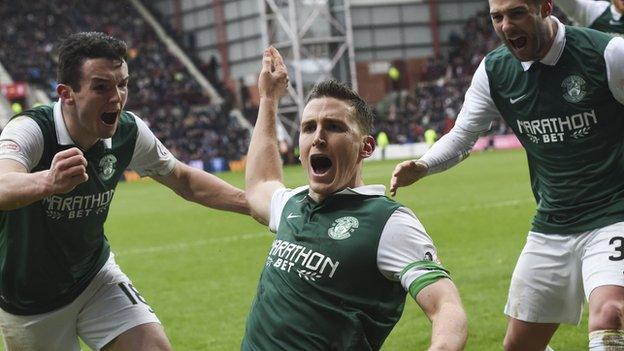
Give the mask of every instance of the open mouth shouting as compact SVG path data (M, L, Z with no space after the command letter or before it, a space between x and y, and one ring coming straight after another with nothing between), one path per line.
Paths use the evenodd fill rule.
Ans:
M527 43L527 39L525 36L521 36L513 39L512 38L508 38L508 40L511 46L517 51L521 50L526 47Z
M321 154L310 155L310 165L312 169L314 176L321 176L326 175L332 166L332 162L330 158L325 155Z
M120 112L121 111L118 110L111 112L106 112L101 115L100 118L105 125L111 126L115 125L116 122L118 118Z

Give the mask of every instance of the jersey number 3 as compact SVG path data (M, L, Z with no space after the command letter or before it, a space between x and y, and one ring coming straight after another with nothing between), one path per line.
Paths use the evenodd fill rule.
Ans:
M614 261L619 261L624 259L624 237L613 237L609 242L610 245L614 245L617 242L619 245L615 247L615 251L619 253L619 255L615 255L609 256L609 260Z

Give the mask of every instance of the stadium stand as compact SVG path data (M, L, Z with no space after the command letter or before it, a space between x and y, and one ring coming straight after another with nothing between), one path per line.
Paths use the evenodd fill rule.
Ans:
M55 45L62 38L75 31L97 30L122 38L129 45L130 93L126 108L135 112L148 123L153 131L178 158L186 163L203 164L206 170L220 170L225 163L241 159L246 152L250 132L229 115L236 98L217 77L218 64L214 57L208 62L201 62L190 48L187 53L225 100L221 105L210 104L210 100L180 62L172 55L130 3L124 0L101 2L95 0L71 1L52 0L27 2L0 2L0 42L0 60L15 81L24 81L43 89L52 99L56 99L56 78ZM377 131L386 130L392 143L423 142L425 130L434 129L439 136L450 130L462 105L464 94L476 68L486 53L501 43L492 28L488 14L485 9L465 23L460 34L452 33L449 38L449 49L442 58L429 58L422 75L423 81L410 89L391 92L376 108L378 118ZM501 120L492 126L491 134L506 134L510 131ZM256 107L243 102L241 107L250 121L255 119ZM152 9L154 13L168 33L176 37L175 30ZM565 22L570 23L560 11L554 14ZM185 41L177 37L179 45Z
M414 88L397 92L393 92L377 105L376 110L378 119L376 131L385 131L390 137L392 143L407 143L424 141L424 132L429 129L435 130L439 136L448 132L454 125L454 121L462 106L465 93L476 69L481 61L488 52L500 45L500 40L496 35L490 22L489 13L486 8L465 22L460 35L456 31L449 36L449 51L441 59L429 58L422 75L423 81ZM510 134L511 131L502 120L497 120L491 127L490 134ZM570 23L569 19L556 7L554 15L566 23Z
M55 45L68 34L79 31L101 31L125 40L129 48L130 92L126 109L133 111L148 123L154 132L174 153L181 160L188 163L200 161L210 170L220 170L209 165L223 165L232 160L238 160L245 154L249 138L249 132L230 117L231 104L230 99L218 106L214 105L181 63L170 53L141 16L126 0L115 0L103 2L93 0L73 1L52 0L48 1L16 2L0 2L0 43L0 60L15 81L24 81L41 88L48 93L51 99L56 99L56 78ZM210 76L213 83L217 80Z

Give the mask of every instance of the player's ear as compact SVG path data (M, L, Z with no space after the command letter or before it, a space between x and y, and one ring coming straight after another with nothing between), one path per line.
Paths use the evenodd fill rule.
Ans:
M375 149L376 144L375 140L372 136L368 135L367 135L363 137L362 143L360 151L360 155L362 158L366 158L370 157L373 153Z
M551 0L542 0L541 2L541 6L540 8L542 17L545 18L551 15L553 10L553 1Z
M61 102L66 104L69 105L73 105L74 103L73 91L71 87L69 85L63 84L58 84L56 90L58 95L61 100Z

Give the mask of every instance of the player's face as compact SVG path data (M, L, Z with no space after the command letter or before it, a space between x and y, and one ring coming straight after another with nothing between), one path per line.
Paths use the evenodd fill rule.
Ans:
M83 141L87 139L87 144L92 144L101 139L109 138L115 133L121 111L125 105L128 93L127 89L129 77L126 61L113 60L102 58L84 60L82 68L82 75L80 81L80 90L78 91L68 88L70 98L68 102L73 116L74 130Z
M551 3L547 1L542 2L542 6L533 0L489 0L491 21L497 34L515 57L522 61L538 60L544 57L550 47L554 35L550 27L552 22L547 18L551 11Z
M348 102L328 97L312 99L304 109L301 122L299 142L302 164L309 181L311 196L318 201L335 192L346 188L359 186L361 181L361 161L372 153L374 142L371 136L363 135L355 119L355 110Z
M620 13L624 13L624 0L612 0L612 3Z

